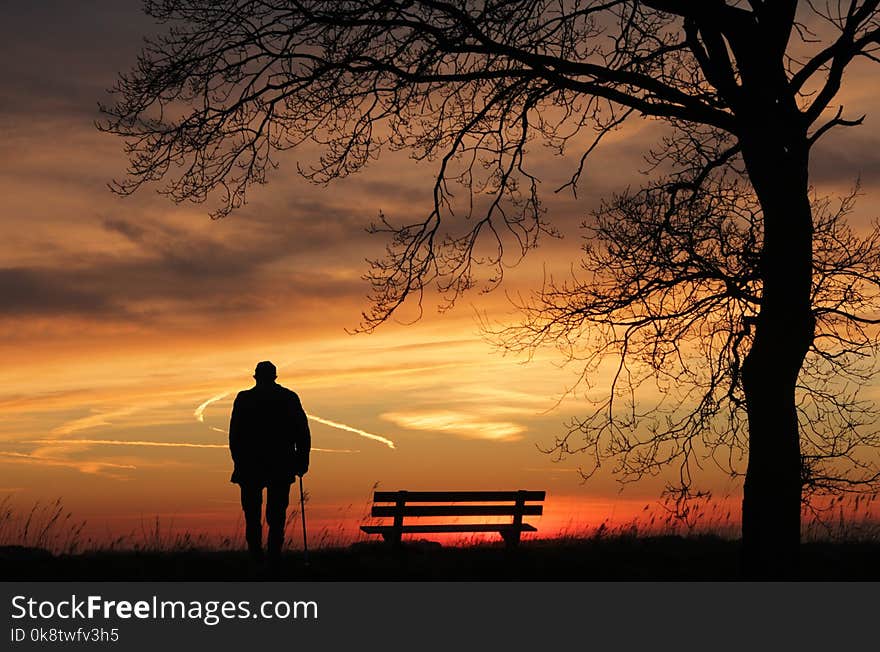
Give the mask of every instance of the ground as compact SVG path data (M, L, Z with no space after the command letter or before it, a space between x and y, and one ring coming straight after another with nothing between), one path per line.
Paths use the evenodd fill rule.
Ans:
M425 541L406 542L398 551L378 542L311 551L307 561L300 550L285 553L279 572L272 574L263 566L252 564L245 552L201 550L88 552L74 555L54 555L38 549L9 546L0 549L0 576L7 580L160 581L252 580L256 579L338 581L426 580L481 581L505 580L550 581L665 580L741 580L739 561L740 542L712 536L687 537L673 536L643 537L618 537L527 541L512 551L494 543L455 548ZM801 580L880 580L880 542L811 542L802 545Z

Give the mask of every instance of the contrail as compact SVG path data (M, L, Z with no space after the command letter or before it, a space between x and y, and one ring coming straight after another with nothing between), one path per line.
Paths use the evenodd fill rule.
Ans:
M36 439L23 441L23 443L58 444L107 445L186 448L219 449L228 449L226 444L211 444L184 442L169 442L126 440L84 439ZM359 450L347 449L336 449L312 448L311 452L342 453L359 453Z
M392 449L396 448L395 443L390 439L341 423L327 419L314 415L308 415L309 419L316 422L341 430L354 433L363 437L380 442ZM209 405L230 395L233 392L229 391L215 396L203 402L195 409L194 414L195 418L200 422L204 423L204 412ZM227 431L214 427L211 429L220 432L227 432Z
M225 393L217 395L207 400L201 404L195 409L194 414L195 418L200 422L204 423L204 413L206 408L212 403L221 400L233 392L225 392Z
M354 433L366 438L375 440L380 442L392 449L395 449L395 443L391 440L384 437L355 428L344 424L313 415L308 415L309 419L334 428Z

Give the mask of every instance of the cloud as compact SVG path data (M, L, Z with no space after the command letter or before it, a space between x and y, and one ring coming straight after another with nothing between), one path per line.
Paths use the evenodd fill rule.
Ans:
M94 414L67 422L58 427L53 430L53 434L66 435L93 428L112 425L112 420L121 417L129 416L142 408L135 406L130 406L122 408Z
M87 9L62 0L44 0L36 3L4 3L0 39L8 49L3 52L7 59L14 58L14 65L6 66L4 83L0 90L0 101L4 114L12 115L32 126L35 117L58 116L63 111L69 116L90 122L96 111L96 102L113 81L112 75L120 60L133 59L141 44L141 36L152 31L152 21L141 12L137 4L110 0L91 0Z
M464 438L477 439L483 439L493 441L516 441L521 439L526 428L519 424L508 421L488 421L479 416L463 412L453 411L426 411L406 413L396 412L383 413L381 417L401 427L413 430L421 430L437 432L448 432Z
M84 473L93 474L103 473L108 470L116 469L123 470L132 470L138 468L134 465L84 460L74 460L27 453L0 451L0 461L8 463L19 463L72 468Z
M815 183L851 187L859 177L865 187L880 187L880 141L864 128L856 128L829 134L818 143L811 157L810 173L811 181Z
M136 256L93 256L85 261L58 261L55 267L46 265L0 269L0 317L17 318L30 316L57 317L72 315L120 321L141 325L151 321L192 322L215 321L218 315L252 317L269 312L282 314L299 306L303 318L311 314L311 306L332 301L337 304L353 305L362 303L366 288L355 272L317 266L301 269L280 250L266 251L257 246L247 249L200 240L192 235L182 235L176 243L144 245Z
M12 315L16 316L33 315L83 313L94 314L107 312L116 309L111 298L98 292L82 289L64 275L63 270L16 268L0 269L0 316Z
M54 445L63 446L72 444L90 446L123 446L177 448L212 449L228 449L227 444L216 444L185 442L170 442L127 440L89 439L37 439L33 440L25 440L19 443L32 444L42 444L50 447ZM360 451L352 449L311 448L311 452L326 453L359 453Z

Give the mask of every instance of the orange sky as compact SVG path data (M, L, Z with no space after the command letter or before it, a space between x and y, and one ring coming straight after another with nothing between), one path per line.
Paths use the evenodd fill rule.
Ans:
M503 292L468 296L455 310L438 316L429 298L425 317L415 325L389 324L372 335L348 336L366 307L365 258L380 254L384 243L362 231L380 210L391 216L427 210L433 166L415 164L402 155L387 156L363 174L325 188L310 186L293 173L296 156L287 157L267 186L253 191L248 205L227 219L211 222L204 206L174 205L147 191L125 200L110 194L105 184L125 168L120 142L95 131L96 104L118 71L132 63L141 35L150 28L134 2L90 2L88 13L57 1L15 9L3 20L0 56L12 66L0 95L0 251L0 411L0 491L22 506L58 497L99 536L134 533L156 516L173 528L233 534L240 521L236 486L230 484L225 431L234 392L249 386L254 363L269 358L279 366L279 381L299 393L312 422L316 451L307 480L313 523L329 532L355 531L375 483L386 489L543 489L549 492L541 533L592 527L606 518L627 520L656 500L664 478L651 479L622 492L609 472L581 484L576 457L557 463L539 451L583 405L577 393L558 402L577 378L576 367L560 368L553 351L540 352L532 362L503 356L480 336L476 311L500 322L514 318ZM534 289L544 271L564 273L578 254L578 225L589 208L610 191L639 183L640 156L658 137L656 122L634 121L593 157L577 196L545 194L551 220L567 237L546 243L506 279L504 289L513 292ZM853 112L869 114L862 128L829 137L815 155L811 178L822 191L846 191L860 174L865 195L858 207L857 223L878 212L880 168L880 107L867 69L854 69L845 94ZM551 190L569 177L572 162L538 151L544 189ZM737 496L739 485L709 467L702 483L722 496ZM327 420L385 438L395 446L326 424ZM142 445L134 442L220 446L210 447Z

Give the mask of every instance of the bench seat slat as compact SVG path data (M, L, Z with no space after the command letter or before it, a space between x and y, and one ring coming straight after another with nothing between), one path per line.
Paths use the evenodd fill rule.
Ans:
M442 533L465 532L494 532L511 531L516 529L526 532L534 532L538 529L526 522L517 527L510 524L483 524L419 525L404 525L398 530L403 533ZM361 526L361 530L370 534L377 534L392 533L397 529L392 526Z
M373 506L371 512L372 517L393 517L399 515L406 517L442 517L465 516L512 516L518 513L528 516L538 516L543 514L543 505L527 505L518 510L515 505L504 506L500 505L427 505L413 506L407 505L402 508L394 506Z
M508 501L512 502L518 499L519 491L406 491L405 496L407 503L416 502L499 502ZM400 491L378 491L374 493L373 501L378 503L387 502L397 502ZM546 491L523 491L522 493L525 501L544 501Z

